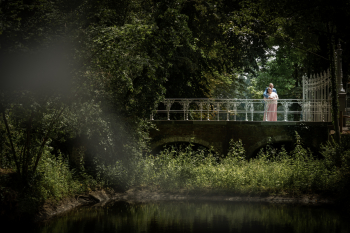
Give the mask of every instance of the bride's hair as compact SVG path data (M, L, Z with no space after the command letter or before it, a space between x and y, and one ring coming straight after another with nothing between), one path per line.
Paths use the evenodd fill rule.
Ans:
M272 92L272 87L271 89L269 86L268 91L271 90Z

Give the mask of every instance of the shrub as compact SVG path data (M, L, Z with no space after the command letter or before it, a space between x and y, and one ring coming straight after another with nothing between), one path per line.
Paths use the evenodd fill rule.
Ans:
M201 150L193 151L191 144L183 150L176 150L174 147L165 149L156 156L150 155L138 160L137 168L139 172L137 177L134 178L134 185L145 187L167 190L177 190L181 189L190 190L202 189L221 190L245 194L259 194L263 193L278 194L295 194L329 192L334 192L337 181L341 175L335 166L330 166L328 161L315 158L310 151L306 149L301 145L299 135L296 135L296 143L293 151L288 152L283 148L278 151L268 144L266 148L260 151L258 157L248 161L245 157L245 152L241 141L231 141L229 150L227 156L223 156L218 160L219 156L208 150Z
M321 146L321 150L320 153L325 157L324 161L328 170L331 169L335 169L339 172L337 179L334 180L334 188L338 198L342 205L346 204L350 207L350 202L348 198L350 194L350 137L346 135L342 135L342 139L340 144L338 144L333 141L328 142Z
M49 200L56 202L66 197L88 192L88 191L98 188L98 182L85 172L84 166L79 171L75 169L71 169L69 165L68 158L65 158L60 152L58 156L51 154L50 148L46 147L41 160L39 162L37 171L31 179L32 182L21 192L21 196L19 202L20 211L29 213L36 212L44 201Z

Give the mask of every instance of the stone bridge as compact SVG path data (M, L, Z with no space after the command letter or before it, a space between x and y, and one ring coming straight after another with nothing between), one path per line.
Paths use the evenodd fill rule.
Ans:
M151 148L154 150L168 144L178 142L191 142L209 148L213 147L215 151L221 154L226 154L229 147L229 141L232 139L236 141L240 139L242 140L248 158L254 156L258 150L266 145L270 136L273 143L290 143L295 141L295 130L301 136L305 146L316 149L324 142L328 141L328 127L329 123L325 122L264 122L226 121L154 121L155 125L157 126L158 130L153 129L150 133L151 141Z

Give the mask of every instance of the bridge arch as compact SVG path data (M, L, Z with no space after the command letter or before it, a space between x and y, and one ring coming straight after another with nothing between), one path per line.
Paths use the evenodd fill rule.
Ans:
M269 140L268 137L257 142L251 146L249 148L246 152L247 159L248 158L252 158L256 152L258 152L259 149L264 147L268 144ZM291 143L293 142L293 138L291 136L285 135L276 135L278 136L271 137L271 140L272 144L279 143L277 144L284 143Z
M221 152L221 148L205 140L191 136L184 136L180 137L176 136L169 136L171 137L166 137L152 143L151 145L151 149L152 151L155 150L155 149L167 144L181 142L192 143L197 144L203 146L207 148L212 148L213 146L214 151L219 152Z
M157 128L150 131L150 146L152 150L163 145L179 142L191 142L209 148L213 147L215 152L225 155L229 149L229 143L231 139L236 141L241 139L246 152L247 158L251 158L254 154L254 152L268 143L268 138L272 137L272 143L280 144L285 143L291 145L294 140L294 136L290 132L298 131L307 124L308 129L307 134L304 135L303 140L311 140L315 148L328 139L328 123L324 122L257 122L219 121L155 121Z

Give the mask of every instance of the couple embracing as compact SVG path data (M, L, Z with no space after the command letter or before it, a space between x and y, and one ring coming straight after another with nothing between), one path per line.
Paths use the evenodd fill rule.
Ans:
M266 88L263 95L264 96L265 104L266 102L264 114L263 121L277 121L277 101L278 99L277 90L274 88L272 82L271 84L270 82L269 87Z

